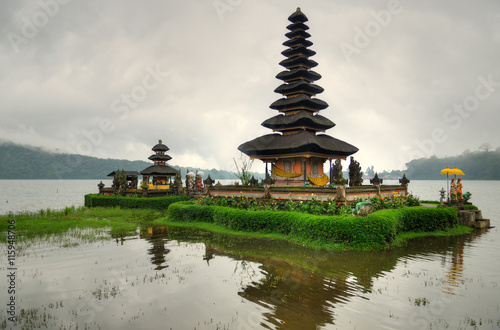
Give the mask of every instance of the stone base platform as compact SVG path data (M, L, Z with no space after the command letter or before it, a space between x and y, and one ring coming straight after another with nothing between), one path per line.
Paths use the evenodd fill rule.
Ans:
M459 223L463 225L475 228L487 228L491 227L489 219L484 219L482 218L482 214L480 210L459 210Z

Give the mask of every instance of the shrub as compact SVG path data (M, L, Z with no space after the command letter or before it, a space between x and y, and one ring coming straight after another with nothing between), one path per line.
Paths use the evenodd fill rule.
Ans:
M383 248L392 242L398 233L410 231L427 231L443 230L458 225L458 217L456 209L450 208L411 207L399 209L388 209L377 211L365 217L342 216L338 215L330 216L320 216L298 212L277 212L269 210L251 211L226 206L204 205L193 202L181 202L170 205L167 214L171 221L196 222L210 222L237 231L272 233L287 235L297 240L311 241L322 244L346 244L352 247L363 248Z
M235 230L254 232L277 233L288 235L290 231L291 218L302 215L295 212L276 212L267 210L250 212L245 210L229 208L230 207L216 207L213 220L216 224L224 226L230 229Z
M189 197L185 196L168 196L162 197L142 198L132 197L110 196L106 196L95 194L85 194L84 205L88 207L118 207L126 209L157 209L159 210L166 209L173 203L189 200Z
M198 205L192 201L172 204L168 209L167 215L171 221L192 222L211 222L233 230L240 231L270 233L276 233L290 236L300 240L314 241L319 243L348 244L361 247L382 247L393 241L396 234L398 215L397 210L385 210L364 217L340 216L319 216L297 212L276 212L267 210L257 211L250 211L228 207L205 205Z
M201 206L197 205L192 201L185 201L181 202L175 203L169 206L167 211L167 215L172 221L185 222L197 221L202 222L213 222L213 216L214 210L218 207L214 206Z
M400 210L401 215L398 226L399 232L407 232L414 231L412 232L424 231L428 232L438 230L444 230L448 228L455 227L458 225L458 213L456 209L451 207L447 208L413 207L408 207Z

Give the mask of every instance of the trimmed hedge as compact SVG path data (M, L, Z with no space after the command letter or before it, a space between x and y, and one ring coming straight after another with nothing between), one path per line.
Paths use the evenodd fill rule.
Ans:
M271 233L276 233L290 236L301 240L316 241L321 243L348 244L355 246L372 247L384 247L393 240L396 234L398 216L398 210L385 210L377 212L366 217L320 216L295 212L249 211L229 207L215 206L198 206L193 201L189 203L175 203L168 208L167 215L171 221L190 222L211 222L236 231Z
M172 204L168 207L167 214L170 218L180 222L213 222L213 213L215 209L213 206L198 206L192 201L185 201Z
M110 196L105 196L97 194L85 194L84 206L89 207L118 207L126 209L157 209L159 210L166 209L173 203L189 200L189 197L185 196L170 196L160 197L144 198L132 197Z
M422 231L429 232L439 230L446 230L447 228L456 227L458 224L458 211L452 207L441 208L421 207L410 207L401 209L400 210L400 216L398 228L399 232L417 232Z
M200 206L191 201L172 204L168 209L167 214L171 221L194 222L210 222L238 231L270 233L283 234L301 240L314 241L323 244L347 244L354 247L382 248L390 244L398 233L408 231L427 231L443 230L458 225L458 218L457 211L453 208L410 207L401 209L387 209L378 211L365 217L339 216L319 216L295 212L251 211L220 206Z

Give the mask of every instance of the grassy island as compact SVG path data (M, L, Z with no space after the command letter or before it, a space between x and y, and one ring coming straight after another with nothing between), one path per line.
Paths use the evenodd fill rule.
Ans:
M181 202L173 204L168 208L166 221L180 225L187 225L217 231L247 233L284 238L300 243L315 246L336 249L378 249L388 247L396 243L401 244L405 239L414 236L454 234L468 232L472 230L458 225L458 216L455 208L432 208L420 206L397 209L386 209L375 212L364 217L356 217L348 214L327 216L283 211L250 211L224 206L199 205L195 202Z
M355 217L349 213L329 215L318 215L296 211L262 210L241 209L229 206L209 205L201 205L200 201L179 201L179 196L158 198L157 204L165 207L154 206L150 198L147 206L138 205L137 198L87 195L86 202L91 207L67 208L61 211L43 210L36 212L1 216L0 231L7 232L9 223L15 221L17 240L38 236L64 233L70 229L97 228L107 232L111 237L124 237L137 234L137 227L145 228L158 225L165 225L198 228L227 234L284 239L306 245L336 250L349 249L379 249L402 244L409 238L417 236L453 235L469 232L474 229L458 225L457 209L418 206L395 209L383 209L372 213L364 217ZM1 240L5 240L8 235L2 235ZM113 207L103 207L107 204Z

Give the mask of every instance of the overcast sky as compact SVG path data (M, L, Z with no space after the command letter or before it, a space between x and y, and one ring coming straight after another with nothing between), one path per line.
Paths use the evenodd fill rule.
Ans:
M364 168L374 165L376 170L401 169L412 158L461 154L465 149L476 150L484 142L500 147L500 0L458 1L431 1L315 0L311 1L233 0L147 1L45 0L35 1L3 0L0 5L0 139L64 152L79 153L104 158L146 160L159 138L170 148L171 165L234 170L233 158L239 158L238 145L272 131L260 124L277 113L268 106L282 96L273 92L282 82L274 77L280 72L288 16L299 6L309 19L311 49L317 52L313 59L320 64L314 70L323 76L317 83L326 90L317 97L331 105L320 113L337 124L326 133L360 148L354 156ZM263 172L264 166L256 160L253 170Z

